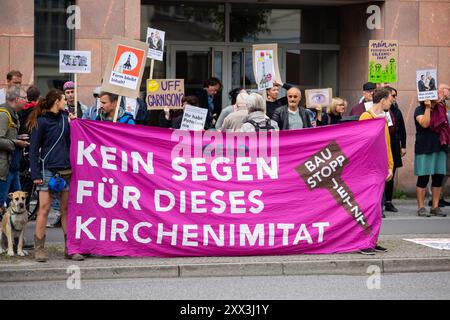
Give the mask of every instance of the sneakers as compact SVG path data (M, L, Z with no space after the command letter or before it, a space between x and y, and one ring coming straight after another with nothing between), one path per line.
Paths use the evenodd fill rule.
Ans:
M385 211L397 213L399 210L390 202L386 202L385 205Z
M430 211L430 216L446 217L447 215L444 213L442 211L440 207L436 207L438 208L432 208Z
M367 255L374 255L376 254L375 249L367 248L369 249L364 249L359 251L360 254Z
M381 252L384 253L388 251L387 249L379 245L377 245L374 250L377 252Z
M450 206L450 202L445 201L444 199L440 199L439 202L439 206L445 206L443 207L447 206Z
M421 217L431 217L430 213L424 208L420 208L417 212L418 216Z

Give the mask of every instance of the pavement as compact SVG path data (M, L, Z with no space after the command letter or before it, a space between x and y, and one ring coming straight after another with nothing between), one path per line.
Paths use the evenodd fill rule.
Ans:
M91 257L82 262L63 260L63 248L62 233L60 229L48 229L47 249L49 253L49 263L38 263L34 261L31 254L26 258L16 257L10 258L4 254L0 256L0 282L27 281L54 281L67 279L71 270L79 267L83 280L151 278L174 278L248 276L285 276L308 275L367 275L373 266L383 274L427 272L450 272L450 251L434 249L403 240L414 238L450 238L450 217L442 218L417 218L415 200L394 201L400 212L395 214L387 213L388 218L384 219L379 243L390 250L386 253L378 253L374 256L365 256L358 253L325 255L256 256L238 257L155 258ZM33 224L30 223L27 233L27 239L33 239ZM450 213L450 208L444 208L444 212Z

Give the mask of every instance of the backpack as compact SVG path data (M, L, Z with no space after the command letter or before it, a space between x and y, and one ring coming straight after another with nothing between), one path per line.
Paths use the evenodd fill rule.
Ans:
M14 121L10 113L7 109L3 108L0 108L0 113L6 113L8 118L8 129L11 128L19 129L18 128L18 126Z
M259 132L261 130L268 131L275 130L275 126L274 128L271 124L271 120L269 119L267 119L263 122L258 123L253 120L249 120L245 123L249 123L254 126L255 130L255 132Z

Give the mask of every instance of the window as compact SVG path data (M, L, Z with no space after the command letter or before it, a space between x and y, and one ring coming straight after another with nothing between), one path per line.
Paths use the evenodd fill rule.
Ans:
M49 89L55 87L62 87L63 81L69 77L59 74L59 50L73 50L74 46L74 32L66 27L68 16L66 12L68 6L72 5L74 1L62 0L64 1L50 0L35 0L35 83L39 88L43 94Z
M225 40L225 10L223 4L203 4L200 6L179 3L175 5L163 5L143 4L141 7L141 22L142 30L141 39L145 39L148 26L166 31L166 41L208 41L213 42Z
M301 9L269 9L250 7L245 7L233 5L230 17L230 41L235 42L266 43L300 43L300 33Z

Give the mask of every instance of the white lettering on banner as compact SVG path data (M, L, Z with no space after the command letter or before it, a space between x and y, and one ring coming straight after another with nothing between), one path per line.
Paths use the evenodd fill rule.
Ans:
M113 207L117 204L119 195L119 189L118 185L114 185L114 179L110 178L109 180L104 177L102 180L104 182L98 184L97 197L98 204L104 208L109 209ZM141 197L141 192L136 187L132 186L123 186L122 204L122 208L129 209L130 202L135 210L142 210L141 206L139 205L139 201ZM94 182L90 181L79 180L77 184L77 204L81 204L85 201L84 197L92 197L93 193L92 191L95 187ZM111 194L111 199L108 201L105 200L105 194ZM111 184L111 192L105 191L105 187L109 187Z
M240 246L246 246L246 240L247 240L250 246L255 246L256 241L259 239L258 245L263 247L264 243L264 224L256 224L253 233L250 230L247 224L241 224L240 227L240 232L241 236L240 241Z
M181 246L196 247L200 245L224 247L226 239L230 247L237 246L248 246L252 247L269 245L270 246L278 245L287 246L311 245L325 242L326 229L331 227L330 222L315 222L308 226L304 224L292 224L280 223L260 224L252 225L246 224L214 225L210 224L202 225L190 224L182 225L181 229L178 224L168 225L159 222L156 235L151 232L153 225L148 222L140 222L131 227L127 221L119 219L111 219L109 223L106 218L99 219L92 217L85 220L80 216L76 216L76 230L75 239L79 241L83 237L96 241L98 240L91 231L99 232L98 241L124 242L135 241L142 244L148 244L152 242L151 234L156 237L156 245L162 245L164 237L169 237L171 246ZM109 235L105 238L105 232L108 222L111 226L111 230ZM238 245L235 241L236 236L238 237ZM99 229L96 223L101 224ZM237 229L238 235L234 234ZM146 235L145 239L142 234Z
M165 190L155 190L154 199L155 212L169 212L176 208L177 212L184 214L187 210L186 205L186 197L190 197L191 202L190 213L197 214L204 214L210 211L216 214L223 214L227 208L227 203L223 200L224 196L228 198L230 205L230 214L244 214L248 212L255 214L260 214L264 209L264 202L259 199L263 196L263 192L260 190L252 190L247 197L245 191L229 191L228 193L218 190L213 191L209 196L206 191L189 191L191 192L182 191L179 193L179 197L172 192ZM212 201L213 207L210 209L206 202L206 198ZM179 199L180 204L178 207L176 199Z
M130 152L130 156L124 151L118 152L116 148L104 146L99 146L100 152L99 156L101 157L102 169L114 171L118 171L118 167L119 163L122 172L128 172L128 158L132 158L132 165L133 173L140 174L142 168L147 174L152 175L154 174L153 158L153 153L149 152L144 156L139 152ZM99 165L95 160L92 155L97 149L97 144L91 143L87 148L84 141L78 141L77 158L77 166L85 166L85 159L89 165L98 169ZM146 158L146 161L143 159Z
M147 228L151 228L153 224L145 222L141 222L141 223L136 224L134 228L133 229L133 238L137 240L136 241L143 244L147 244L151 242L151 238L150 237L146 238L145 239L140 237L139 232L140 228L146 227Z
M210 166L212 175L215 180L226 182L230 181L235 176L238 181L243 181L264 180L266 176L272 180L278 180L278 158L274 157L270 157L270 164L263 158L257 158L254 163L251 158L241 157L236 158L236 163L232 163L230 159L221 157L214 159L209 165L204 158L190 158L188 164L184 158L177 157L172 162L172 168L177 172L171 177L176 181L185 181L188 177L188 170L183 165L191 166L192 177L192 181L196 182L201 181L208 181L209 177L206 173L208 171L206 166ZM251 173L251 166L256 167L256 178ZM217 169L219 165L223 165L221 170Z

